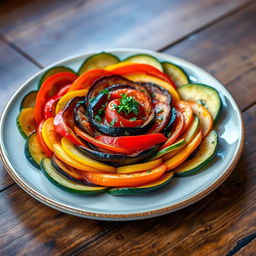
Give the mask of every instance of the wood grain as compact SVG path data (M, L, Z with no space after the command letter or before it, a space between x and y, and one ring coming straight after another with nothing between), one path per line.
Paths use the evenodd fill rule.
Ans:
M19 88L22 83L32 75L40 69L23 57L11 48L5 43L0 39L0 54L1 58L0 63L0 74L1 78L0 83L0 114L1 114L6 104L15 91ZM6 172L0 160L0 191L10 184L13 184L13 181Z
M256 239L255 239L252 241L244 247L237 253L236 252L235 256L255 256L256 248Z
M255 105L244 113L245 124L247 133L244 152L238 166L227 181L222 185L213 193L194 205L175 213L149 220L137 222L123 223L98 240L88 246L82 248L77 255L139 255L165 255L186 256L209 255L214 256L225 255L235 246L237 241L248 235L256 232L256 217L255 212L256 208L255 204L256 196L256 166L255 162L256 154L255 134L256 126L255 120L256 106Z
M197 0L193 1L187 0L161 0L157 1L153 0L128 1L122 0L112 0L106 1L102 0L88 1L79 0L75 1L31 1L24 1L20 4L16 5L19 0L10 3L2 4L0 14L1 18L0 23L0 32L4 34L9 39L42 64L46 65L65 57L87 51L97 50L102 48L125 47L150 48L156 50L161 48L214 21L244 4L251 1L239 0L228 1L216 0Z
M172 54L186 59L202 67L222 81L224 84L240 76L239 75L256 66L256 33L251 32L255 30L256 18L255 14L256 10L256 3L249 6L225 19L206 29L201 32L195 34L180 43L164 51L167 53ZM234 84L234 87L239 87L239 84Z
M93 238L98 236L107 231L110 226L108 222L101 222L79 218L56 211L40 203L24 192L16 185L15 185L1 193L0 202L0 224L1 228L0 237L0 255L62 255L67 251L81 243L87 243Z

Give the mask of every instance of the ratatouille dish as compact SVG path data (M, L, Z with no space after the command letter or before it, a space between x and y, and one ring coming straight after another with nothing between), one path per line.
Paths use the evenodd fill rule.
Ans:
M109 53L103 52L87 57L77 73L65 66L57 66L49 69L42 75L38 85L38 90L29 92L22 100L17 121L18 130L26 140L25 149L25 155L29 162L41 170L50 181L59 187L68 191L78 193L93 194L105 191L113 195L123 195L149 192L164 186L175 176L186 176L194 174L203 168L216 155L218 147L218 136L213 126L219 118L222 104L219 94L216 89L204 84L192 83L186 73L181 67L169 62L160 62L155 57L144 54L131 56L121 61L115 56Z

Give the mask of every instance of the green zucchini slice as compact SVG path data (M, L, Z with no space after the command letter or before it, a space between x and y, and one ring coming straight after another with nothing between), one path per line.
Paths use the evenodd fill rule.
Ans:
M149 159L152 160L153 160L158 158L166 154L183 146L186 142L187 141L183 138L179 139L178 141L167 147L162 149L155 154L157 155L155 155Z
M37 94L38 91L32 91L30 92L24 96L23 100L22 101L20 106L20 110L24 109L25 108L34 108Z
M191 83L180 87L179 86L178 91L180 95L183 100L194 101L204 106L210 113L215 123L217 122L220 116L221 111L222 107L222 103L219 94L217 90L207 85L203 84L201 84Z
M190 81L189 77L185 71L180 67L172 63L168 62L162 62L162 66L164 71L174 82L177 86L178 87L182 86L182 85L190 83Z
M41 162L41 166L40 164L41 169L50 182L62 189L70 192L84 194L97 194L105 191L107 187L94 186L90 186L79 184L75 182L69 180L59 173L53 166L50 158L44 158Z
M28 138L25 144L25 155L28 161L35 167L39 169L40 169L40 164L41 160L48 156L42 151L42 150L40 145L38 141L36 132L33 132Z
M57 73L62 72L66 72L75 73L72 69L64 66L57 66L53 67L48 70L42 75L40 80L38 84L38 89L39 89L45 80L51 76Z
M93 69L98 68L102 69L110 65L116 64L120 62L119 58L116 56L109 53L101 52L103 53L96 54L89 57L84 61L80 68L78 72L79 74L80 75L85 72Z
M155 190L161 188L167 184L172 180L174 176L174 172L169 172L165 174L160 178L158 180L142 186L134 187L126 187L112 188L108 189L108 191L107 192L112 195L127 195L145 193L150 192Z
M154 57L150 55L146 54L136 54L138 55L133 55L126 58L124 61L129 62L137 63L146 64L150 65L160 70L160 71L164 71L163 70L161 63Z
M18 116L16 120L17 127L20 133L25 139L31 135L29 134L31 134L36 131L37 127L36 122L34 118L34 108L25 108L23 109L22 109Z
M197 172L209 163L215 156L217 152L218 148L218 136L216 131L212 130L203 140L200 145L198 150L194 156L189 160L188 160L175 169L174 170L176 176L188 176Z
M184 138L186 143L189 143L193 138L198 130L198 127L199 129L200 123L199 118L195 115L194 114L194 118L192 122L186 131L182 134L182 138Z

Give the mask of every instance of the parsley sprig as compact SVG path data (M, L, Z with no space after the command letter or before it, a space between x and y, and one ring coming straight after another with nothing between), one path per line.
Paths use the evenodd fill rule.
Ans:
M127 115L131 113L138 115L139 113L139 104L133 97L126 94L122 94L121 96L122 98L120 100L120 104L116 106L118 113L122 112L126 114Z

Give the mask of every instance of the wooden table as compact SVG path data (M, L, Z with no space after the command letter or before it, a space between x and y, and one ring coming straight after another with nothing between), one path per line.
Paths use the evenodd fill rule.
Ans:
M234 97L243 113L246 130L246 141L242 158L230 177L216 190L204 199L193 205L177 212L160 217L141 221L123 222L108 222L83 219L59 212L39 203L18 187L8 175L0 162L0 255L149 255L173 255L177 256L190 255L228 255L256 255L256 96L256 2L252 0L172 0L126 0L63 1L18 0L0 2L0 112L9 98L24 81L40 69L55 61L71 55L102 48L125 47L145 48L160 51L184 58L202 67L222 81Z

